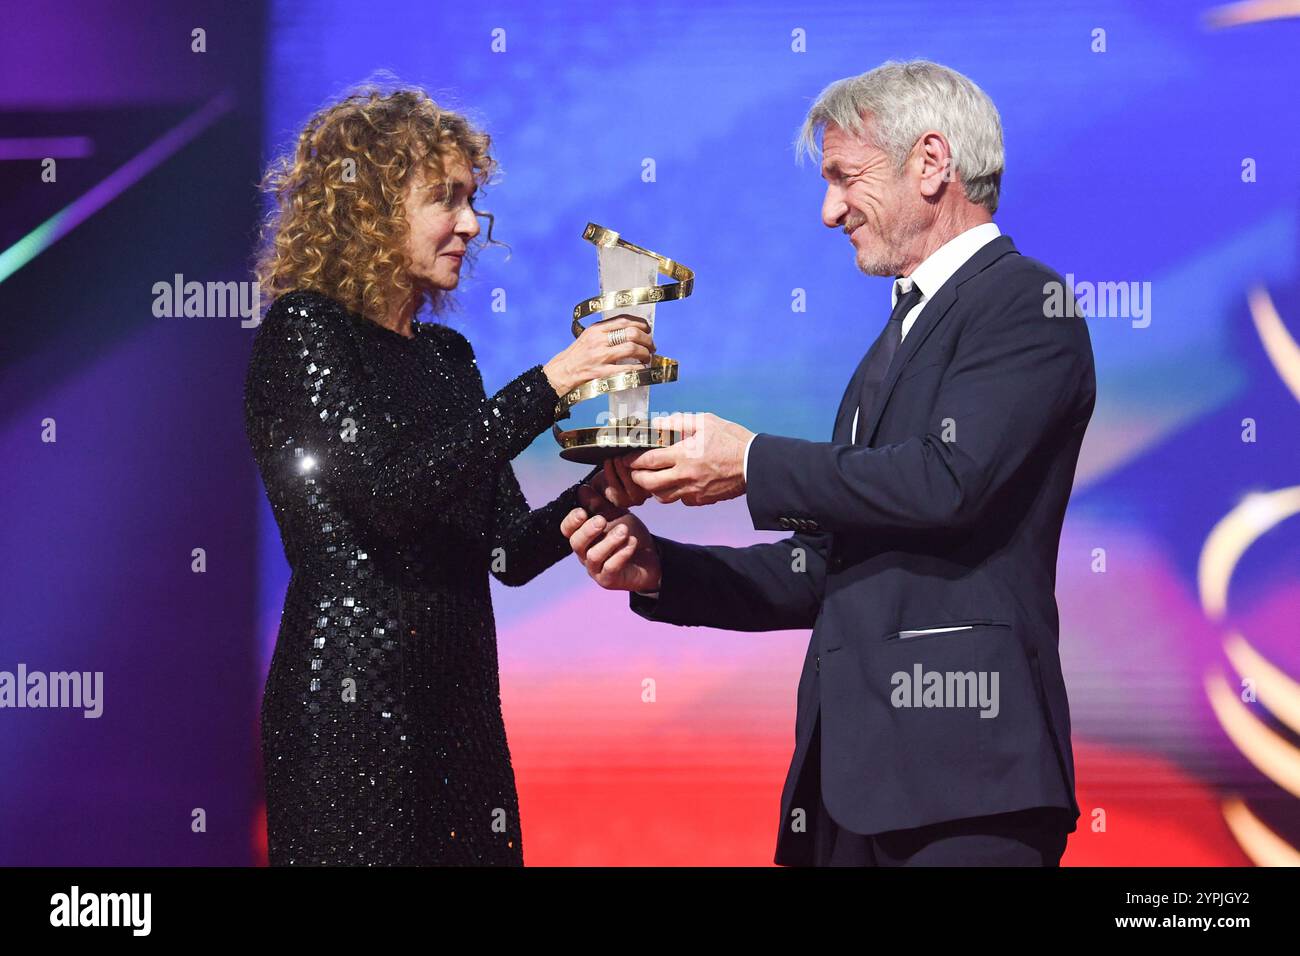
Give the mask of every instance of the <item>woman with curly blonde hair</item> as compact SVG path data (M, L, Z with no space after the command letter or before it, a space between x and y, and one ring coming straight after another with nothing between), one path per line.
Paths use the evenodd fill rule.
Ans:
M245 426L292 572L260 712L271 864L523 864L517 795L502 716L489 574L508 585L523 585L569 552L560 521L575 506L599 511L645 500L611 469L597 469L542 508L530 509L509 462L556 420L557 398L586 381L625 371L624 359L649 362L654 345L641 320L621 316L593 326L550 360L533 366L488 397L469 341L445 324L415 320L424 306L441 311L480 232L474 198L496 169L488 136L417 89L368 88L322 109L309 120L291 154L270 165L263 184L275 199L255 269L263 292L275 297L257 332L245 385Z

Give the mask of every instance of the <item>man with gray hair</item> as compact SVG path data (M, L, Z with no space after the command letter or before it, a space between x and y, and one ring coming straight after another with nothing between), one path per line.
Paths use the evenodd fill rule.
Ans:
M813 628L798 691L795 749L783 793L776 863L824 865L1057 865L1078 818L1068 703L1059 659L1055 572L1060 533L1081 443L1096 400L1090 334L1077 312L1063 318L1044 309L1045 288L1061 288L1061 275L1018 251L994 223L1004 162L1000 119L991 99L969 79L939 64L915 61L885 65L826 87L806 116L798 141L800 155L821 149L824 224L847 234L862 272L894 276L889 317L844 392L828 443L757 433L710 414L674 415L653 424L685 431L684 441L608 463L609 501L586 495L561 526L575 552L601 587L629 590L632 610L652 621L746 631ZM699 506L745 494L755 529L793 531L785 540L739 548L685 544L652 535L626 508L648 496Z

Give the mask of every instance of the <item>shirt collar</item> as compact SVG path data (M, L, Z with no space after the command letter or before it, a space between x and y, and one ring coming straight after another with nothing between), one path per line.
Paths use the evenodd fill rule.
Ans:
M906 292L914 282L920 290L924 299L928 300L964 264L984 245L1001 235L999 227L992 221L971 228L959 234L940 247L915 268L910 276L901 278L892 283L891 308L896 303L900 293Z

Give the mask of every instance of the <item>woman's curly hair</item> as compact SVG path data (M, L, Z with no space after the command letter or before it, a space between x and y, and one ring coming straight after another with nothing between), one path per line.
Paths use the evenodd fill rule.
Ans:
M423 166L429 183L448 183L448 170L463 161L479 184L484 186L499 168L489 152L490 137L461 114L439 107L422 88L403 87L389 90L370 83L314 114L299 135L295 149L270 163L260 189L275 198L274 207L264 219L254 271L263 303L295 289L312 289L333 297L355 312L379 322L417 294L416 314L427 299L436 314L447 304L445 291L415 284L409 273L411 264L406 252L405 193L414 172ZM486 242L492 243L490 214L476 213L489 219Z

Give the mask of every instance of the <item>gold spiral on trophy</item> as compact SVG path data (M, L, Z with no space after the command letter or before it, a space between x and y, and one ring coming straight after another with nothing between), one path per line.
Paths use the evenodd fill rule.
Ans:
M599 248L620 247L655 260L659 273L677 281L669 284L644 286L607 292L585 299L574 306L571 330L576 339L586 330L581 320L597 313L687 298L693 291L695 272L682 264L622 239L616 231L588 222L582 237ZM564 430L553 424L553 433L561 448L561 456L568 460L592 464L622 453L673 444L682 438L680 431L650 428L650 422L631 416L601 426ZM678 378L678 361L655 354L648 366L630 367L628 371L583 383L561 397L555 407L556 419L568 418L571 407L589 399L624 390L674 381Z

